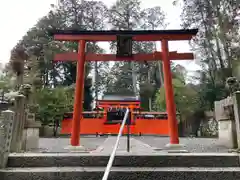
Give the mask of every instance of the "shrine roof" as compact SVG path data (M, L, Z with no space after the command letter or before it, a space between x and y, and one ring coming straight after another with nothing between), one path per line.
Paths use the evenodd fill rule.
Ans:
M127 30L111 30L93 31L85 31L70 29L66 30L50 30L49 33L51 36L59 34L64 35L173 35L171 34L178 35L185 35L187 34L195 36L198 32L198 29L186 29L168 30L137 30L133 31Z

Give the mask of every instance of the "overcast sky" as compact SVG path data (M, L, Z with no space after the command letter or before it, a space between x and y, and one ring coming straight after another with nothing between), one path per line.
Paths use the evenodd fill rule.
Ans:
M11 50L15 45L30 28L35 25L38 20L43 16L47 14L50 9L50 4L54 4L57 3L57 0L0 0L0 20L1 24L0 33L1 38L0 47L0 63L6 63L9 59ZM180 29L180 18L181 8L173 6L172 3L173 0L142 0L142 8L146 8L154 6L161 6L167 15L167 22L171 24L169 24L168 29ZM189 52L190 50L188 42L175 42L170 44L170 50L172 51L174 50L180 52ZM192 61L180 62L190 71L198 69L197 65ZM117 0L103 0L106 5L110 6Z

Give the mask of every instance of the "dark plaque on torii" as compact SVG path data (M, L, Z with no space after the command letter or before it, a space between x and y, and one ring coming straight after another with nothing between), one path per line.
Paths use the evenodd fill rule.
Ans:
M130 35L117 35L117 52L116 56L119 57L131 57L133 56L132 51L132 36Z

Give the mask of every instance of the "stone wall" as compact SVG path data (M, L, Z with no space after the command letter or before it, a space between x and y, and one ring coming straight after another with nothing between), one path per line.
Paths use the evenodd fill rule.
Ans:
M26 118L23 131L23 136L22 143L23 141L22 148L25 151L31 151L37 149L38 149L39 141L39 130L41 126L41 123L36 121L35 120L35 114L27 112L26 113Z
M13 109L15 113L14 121L13 126L13 132L11 144L11 152L21 152L22 148L23 128L24 130L25 121L26 117L24 111L25 113L25 98L23 95L19 95L15 97L15 103Z
M14 116L14 112L9 110L5 111L3 111L0 115L0 168L4 168L6 165L9 152L10 154L10 149L12 138L13 130Z
M240 125L239 120L240 120L239 116L240 106L239 108L240 100L240 92L236 92L232 95L234 96L229 96L229 97L220 101L216 101L215 104L215 117L218 122L218 126L219 136L218 136L220 144L226 146L230 148L239 148L240 146Z
M240 147L240 92L236 92L233 98L233 105L232 109L233 113L232 117L233 116L235 120L233 126L234 124L235 129L234 127L234 136L236 133L236 137L235 138L237 143L236 145L239 149Z
M0 112L0 168L5 167L7 158L9 153L12 152L18 152L16 153L27 151L31 151L34 149L38 149L39 139L39 129L41 125L41 123L35 121L35 117L34 114L28 112L25 105L25 97L21 95L20 95L16 97L14 106L12 109L15 111L8 110Z

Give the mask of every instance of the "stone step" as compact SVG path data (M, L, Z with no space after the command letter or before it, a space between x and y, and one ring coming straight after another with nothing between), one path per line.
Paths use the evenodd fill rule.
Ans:
M239 155L232 153L153 153L149 154L123 153L118 153L115 158L113 166L124 167L239 167L240 165L239 159ZM95 153L94 154L88 153L89 154L81 153L21 153L19 154L10 154L8 161L8 167L67 167L81 166L94 167L105 167L109 159L109 154Z
M131 168L113 167L110 172L108 180L189 180L221 180L225 179L234 180L240 180L240 168ZM55 180L57 179L62 180L101 180L105 169L104 167L67 167L53 167L49 168L15 168L0 170L0 177L4 180Z

